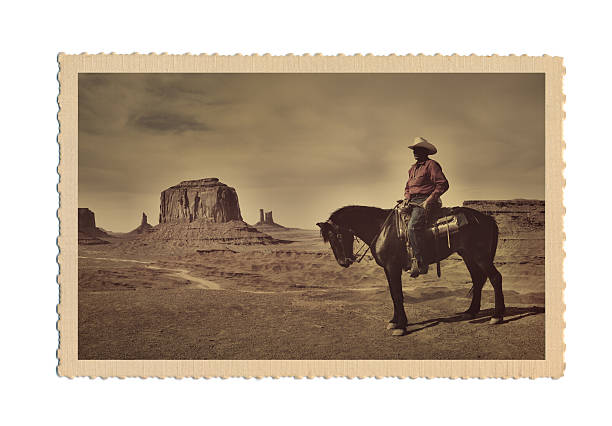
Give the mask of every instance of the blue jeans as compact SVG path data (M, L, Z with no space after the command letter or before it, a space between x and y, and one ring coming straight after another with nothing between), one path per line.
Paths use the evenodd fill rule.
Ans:
M423 240L423 232L427 226L427 216L424 208L420 207L427 198L429 196L426 195L422 196L415 196L411 197L410 202L412 204L420 204L418 206L414 205L407 225L408 231L409 242L413 252L414 256L419 264L419 265L423 265L424 263L422 255Z

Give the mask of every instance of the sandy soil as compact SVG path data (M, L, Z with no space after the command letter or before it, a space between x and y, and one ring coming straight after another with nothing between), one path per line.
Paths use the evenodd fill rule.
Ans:
M460 258L452 257L442 263L442 278L438 279L433 272L413 280L404 274L405 309L410 322L408 335L393 338L385 328L392 315L392 305L383 271L369 258L345 270L337 265L329 248L320 239L317 231L289 230L267 231L278 239L296 242L271 246L222 246L193 248L179 244L171 246L139 243L139 239L113 239L111 244L79 247L79 359L544 359L544 265L541 256L512 256L500 252L497 265L503 276L507 311L504 324L488 325L493 305L492 287L487 284L483 293L483 310L478 318L469 321L455 314L468 308L469 274Z

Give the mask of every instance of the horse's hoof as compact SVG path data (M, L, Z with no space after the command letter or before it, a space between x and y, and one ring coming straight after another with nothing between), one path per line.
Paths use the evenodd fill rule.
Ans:
M389 322L387 325L386 329L388 330L395 329L397 328L397 324L392 322Z
M392 336L403 336L405 333L405 329L401 328L397 329L394 329L392 332Z
M490 319L489 324L493 325L502 323L503 322L503 318L494 318L496 317Z

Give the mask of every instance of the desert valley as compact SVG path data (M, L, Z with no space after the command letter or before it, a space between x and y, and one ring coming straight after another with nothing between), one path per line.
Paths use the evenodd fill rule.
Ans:
M406 314L410 323L407 336L393 337L384 329L393 312L384 272L369 255L362 262L343 270L336 262L329 245L323 242L314 224L329 217L330 211L312 218L313 230L289 228L277 224L271 212L260 210L260 221L251 225L243 221L236 190L214 178L180 182L160 193L159 224L152 227L146 214L134 217L135 230L121 234L97 227L95 211L79 207L78 359L465 359L545 359L544 201L537 200L487 200L465 201L463 205L493 215L499 225L500 236L495 264L502 274L507 311L503 324L488 325L494 301L491 284L485 285L481 315L472 320L456 314L469 306L470 275L458 254L442 262L442 278L437 278L434 270L416 279L403 276Z

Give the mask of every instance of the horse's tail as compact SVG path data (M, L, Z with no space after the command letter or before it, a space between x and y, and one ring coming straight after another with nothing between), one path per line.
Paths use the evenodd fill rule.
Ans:
M462 210L468 213L471 217L471 221L481 226L490 232L490 246L489 248L490 260L492 263L495 257L498 243L499 235L499 228L497 223L494 217L488 214L486 214L480 211L469 208L462 208Z
M487 216L490 218L492 225L492 233L493 233L491 241L490 254L490 260L492 264L497 253L496 252L498 243L499 233L499 229L496 221L494 217L490 216Z

